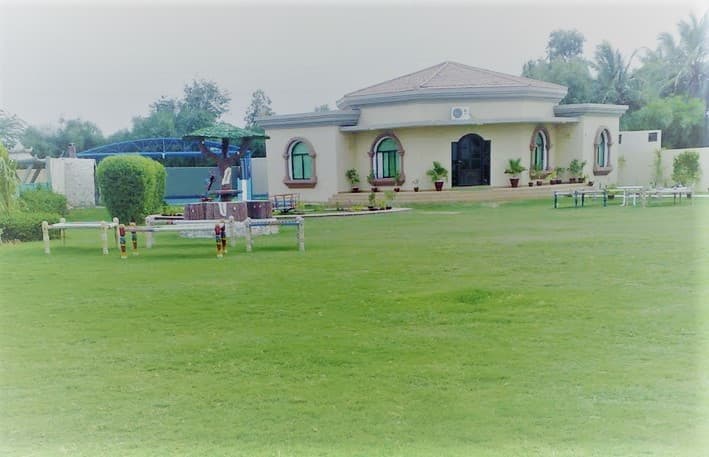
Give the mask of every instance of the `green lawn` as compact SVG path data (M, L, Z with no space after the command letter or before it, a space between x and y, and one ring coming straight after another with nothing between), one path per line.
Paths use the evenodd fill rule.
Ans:
M256 238L254 252L245 254L243 238L223 260L215 259L213 240L183 240L172 234L158 234L156 246L122 262L113 246L109 256L101 256L98 231L72 231L65 246L53 240L51 257L44 254L41 243L0 246L0 456L500 456L706 456L709 441L709 199L696 199L693 205L640 208L599 207L551 209L550 201L486 205L421 206L410 212L362 217L309 219L306 223L306 253L297 252L292 226L273 236ZM107 217L95 210L75 213L69 220Z

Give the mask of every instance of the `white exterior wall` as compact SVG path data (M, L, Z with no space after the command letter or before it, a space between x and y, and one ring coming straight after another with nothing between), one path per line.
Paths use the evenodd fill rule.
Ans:
M391 104L380 106L362 106L358 126L366 127L370 125L385 124L395 122L412 122L451 121L451 107L470 107L471 121L481 121L508 118L541 117L549 118L554 116L553 109L553 104L547 101L531 100L496 100L480 101L461 100L455 101L416 103L407 103Z
M267 159L259 157L260 158L252 158L251 160L252 190L253 194L257 194L261 195L268 194L268 178Z
M57 193L65 195L70 206L94 206L95 202L95 186L94 179L95 161L92 159L62 158L59 159L49 158L46 163L51 182L52 190Z
M348 189L342 169L344 165L340 164L338 157L338 147L343 147L345 141L337 125L318 127L301 127L281 129L269 129L267 133L271 138L266 140L267 158L268 188L269 194L298 193L304 201L327 201L331 196L339 191ZM290 142L293 138L304 138L311 143L315 151L315 169L318 180L315 188L290 188L283 182L286 175L286 160L283 156Z
M642 131L626 131L620 132L622 139L619 146L619 158L621 158L618 168L617 181L618 185L649 185L653 178L653 165L655 157L654 153L661 148L661 142L662 138L661 131L657 130L646 130ZM650 133L657 133L657 142L650 142L648 138ZM664 170L664 175L668 181L671 175L671 162L670 167Z
M700 168L702 172L699 182L694 185L694 188L697 192L709 192L709 148L661 149L661 132L657 130L647 130L647 131L622 131L622 143L621 142L620 153L625 163L619 167L619 185L643 185L643 186L657 185L659 186L668 187L676 183L672 182L673 161L676 156L686 151L695 151L699 153ZM661 150L662 178L660 182L654 183L656 151ZM656 142L649 141L649 133L658 133Z
M554 147L557 166L568 168L573 159L587 162L583 170L589 180L602 187L617 182L619 146L618 142L619 126L618 117L610 116L585 115L579 117L579 124L567 125L557 127L558 141ZM596 135L600 127L605 127L610 131L612 142L610 153L610 165L614 168L608 175L593 175L593 166L595 159L594 143L596 139Z
M426 173L432 166L433 161L438 161L450 172L446 187L450 187L452 174L451 153L451 143L468 134L476 134L491 142L491 186L509 186L509 176L504 173L509 160L520 158L525 167L529 168L531 157L529 145L537 124L499 124L501 125L429 127L398 129L391 130L399 139L405 151L404 158L404 172L407 180L401 187L407 190L414 188L414 179L419 179L419 186L423 189L432 189L433 185ZM368 152L376 138L382 131L352 133L352 146L348 163L353 163L363 180L368 174L371 167ZM553 145L556 137L555 131L551 126L547 126ZM527 173L522 173L521 183L526 183L528 179ZM556 165L550 157L552 167ZM362 187L367 188L366 180Z

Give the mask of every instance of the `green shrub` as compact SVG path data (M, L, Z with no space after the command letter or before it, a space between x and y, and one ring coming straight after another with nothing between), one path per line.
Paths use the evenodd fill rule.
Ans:
M33 212L24 212L14 211L8 215L6 214L0 214L0 227L3 231L2 237L3 241L19 240L22 241L35 241L42 240L42 234L41 225L42 221L46 221L51 224L59 221L60 215L55 213ZM58 237L58 232L54 231L50 231L50 236L54 238Z
M699 163L699 156L698 152L689 150L691 151L684 151L676 156L673 161L673 169L672 178L675 183L691 187L698 182L701 176L701 169Z
M101 161L97 169L97 179L102 199L112 217L118 217L121 222L142 221L146 215L159 212L162 206L165 189L166 173L163 166L156 161L137 155L122 155L109 157Z
M10 159L7 151L1 142L0 144L0 207L7 216L14 207L16 198L16 190L18 183L16 172L16 163Z
M22 211L29 212L55 213L64 216L68 215L68 206L66 196L55 193L49 189L45 188L36 188L23 191L20 195L20 207Z

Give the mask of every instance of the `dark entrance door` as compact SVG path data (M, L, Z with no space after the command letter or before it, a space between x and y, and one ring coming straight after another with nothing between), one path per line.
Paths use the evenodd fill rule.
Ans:
M460 138L457 142L453 142L451 151L452 175L452 186L465 186L486 185L490 185L490 140L485 140L477 134L469 134Z

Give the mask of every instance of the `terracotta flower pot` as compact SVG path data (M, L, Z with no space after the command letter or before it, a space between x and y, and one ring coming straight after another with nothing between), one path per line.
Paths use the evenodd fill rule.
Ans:
M444 181L435 181L435 183L434 183L436 191L441 191L443 187L444 183Z
M517 188L519 184L519 178L510 178L510 184L512 188Z

